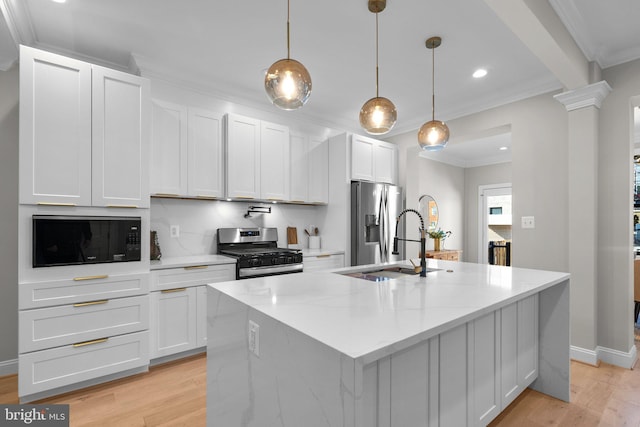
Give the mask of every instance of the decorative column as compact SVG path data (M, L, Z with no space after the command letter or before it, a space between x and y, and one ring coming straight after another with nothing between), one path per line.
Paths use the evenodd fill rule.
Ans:
M592 364L597 364L597 319L598 207L598 155L599 109L603 100L612 90L605 80L581 88L564 92L553 97L566 107L568 115L568 224L569 252L568 256L571 279L570 299L571 321L571 358Z

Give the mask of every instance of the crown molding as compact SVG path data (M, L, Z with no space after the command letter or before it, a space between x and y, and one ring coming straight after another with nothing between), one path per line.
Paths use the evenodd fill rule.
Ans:
M613 90L605 80L585 86L584 87L554 95L554 99L563 104L568 111L572 111L578 109L586 107L593 106L600 108L603 100Z
M5 19L7 26L16 45L16 49L19 50L19 45L22 44L32 46L36 43L36 37L33 27L30 13L25 3L19 0L0 0L0 9Z

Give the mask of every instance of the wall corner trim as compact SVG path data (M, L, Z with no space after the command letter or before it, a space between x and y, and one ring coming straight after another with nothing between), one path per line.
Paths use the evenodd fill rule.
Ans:
M612 90L611 86L604 80L599 82L582 87L577 89L566 91L560 94L554 95L554 99L563 104L568 111L572 111L578 109L593 106L600 108L603 100Z

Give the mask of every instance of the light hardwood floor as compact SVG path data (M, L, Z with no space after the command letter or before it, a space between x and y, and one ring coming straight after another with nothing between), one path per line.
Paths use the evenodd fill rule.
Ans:
M70 404L71 427L92 426L174 426L197 427L206 425L206 359L203 354L176 362L154 367L147 373L44 400L36 403L61 403ZM629 370L602 363L598 368L571 361L571 403L566 403L528 389L489 425L494 427L585 426L640 426L640 370ZM0 377L0 403L18 403L17 376Z

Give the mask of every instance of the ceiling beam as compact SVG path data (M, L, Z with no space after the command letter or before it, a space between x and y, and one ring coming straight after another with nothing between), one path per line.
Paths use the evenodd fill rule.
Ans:
M484 0L494 11L497 15L531 51L558 79L569 90L589 85L589 63L580 49L547 0Z

